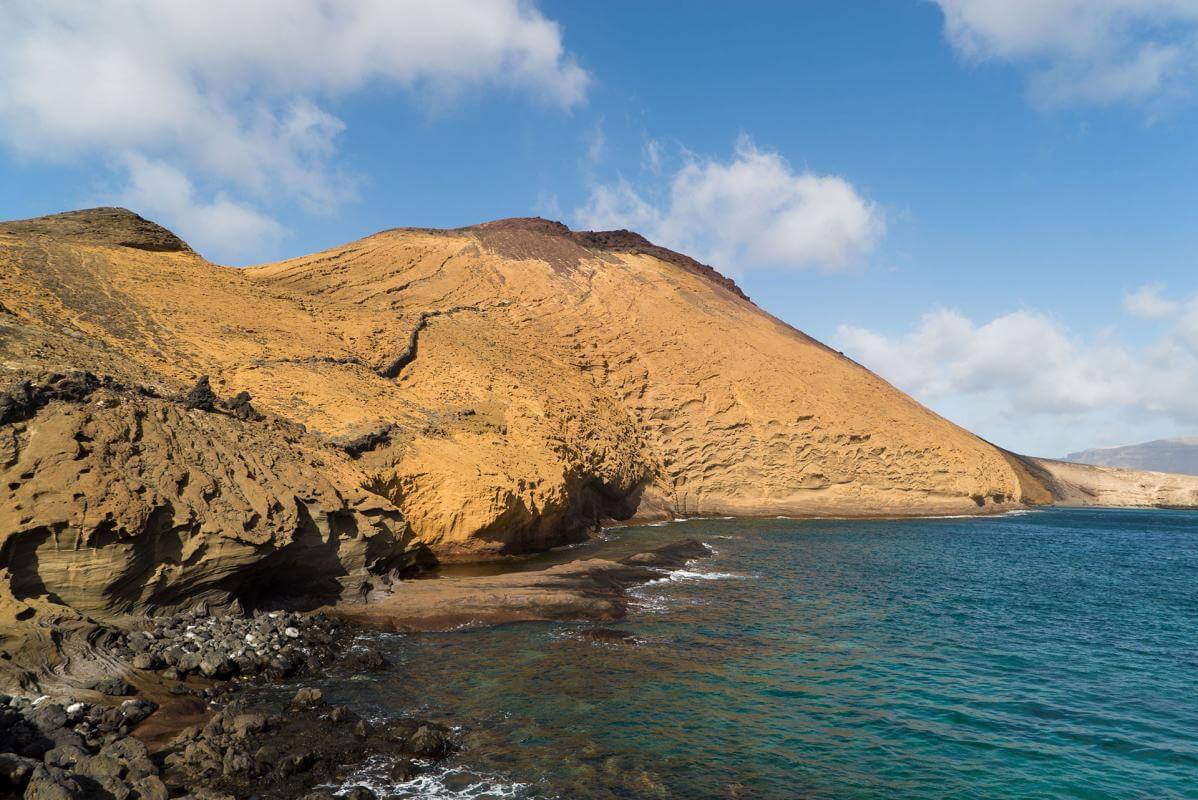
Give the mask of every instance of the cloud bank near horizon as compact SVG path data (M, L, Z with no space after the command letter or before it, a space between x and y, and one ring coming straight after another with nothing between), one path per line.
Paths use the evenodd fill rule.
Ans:
M1198 427L1198 295L1182 301L1163 297L1163 285L1151 284L1128 296L1127 313L1164 323L1164 331L1143 346L1130 346L1108 331L1085 339L1047 313L1023 309L978 322L952 309L938 309L923 314L914 329L890 336L858 326L840 325L834 340L845 353L928 405L943 410L957 422L975 431L1042 430L1046 441L1060 441L1071 426L1100 431L1103 422L1121 422L1119 430L1133 430L1144 421L1166 419L1185 427ZM1087 446L1135 443L1128 441L1100 441Z

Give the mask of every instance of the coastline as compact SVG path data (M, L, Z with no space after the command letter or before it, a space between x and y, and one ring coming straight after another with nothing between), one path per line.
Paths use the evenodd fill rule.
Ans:
M94 780L124 781L127 799L174 796L208 800L247 797L329 800L335 795L367 800L373 796L364 776L406 784L443 775L455 748L473 746L450 728L454 707L434 707L435 722L420 718L370 719L324 701L314 686L386 668L371 631L426 632L493 626L525 621L590 622L578 635L599 643L620 645L633 638L625 631L602 627L623 618L629 608L628 590L660 578L714 552L695 539L669 537L671 543L623 557L583 557L545 568L491 575L416 578L402 582L396 591L374 591L361 602L325 606L312 612L245 612L237 606L207 609L202 602L186 612L156 617L132 616L104 623L77 615L74 624L62 618L47 623L63 633L55 642L56 656L17 701L0 698L0 713L26 727L42 724L41 762L0 741L0 763L9 765L11 780L55 782L64 786ZM160 657L198 630L201 641L221 641L265 626L273 629L273 643L303 642L304 656L279 669L266 658L258 671L233 670L228 664ZM131 686L109 695L85 684L103 673ZM626 527L661 529L711 517L672 519ZM999 515L967 515L963 518L1023 515L1035 509L1014 509ZM12 675L13 653L0 662L0 674ZM462 718L466 731L482 721ZM138 669L132 659L148 654L162 660L143 658ZM62 712L72 721L53 728ZM35 650L27 654L47 658L47 650ZM159 782L168 793L155 795Z
M340 604L303 614L281 611L245 613L238 604L211 609L201 601L186 612L156 617L129 615L104 622L65 610L61 618L40 621L57 632L47 640L30 621L27 631L4 630L0 677L13 694L0 695L0 713L7 722L8 736L0 731L0 788L40 799L77 796L97 786L116 797L162 800L171 796L209 800L248 797L326 800L334 796L328 787L345 782L367 761L386 759L394 781L409 781L452 754L457 746L448 727L413 717L378 725L341 707L329 707L309 684L336 669L358 674L384 668L387 661L358 639L370 630L419 631L536 620L612 622L627 612L627 591L711 554L710 548L691 538L616 560L585 558L553 568L501 576L408 580L398 592L377 592L356 604ZM299 687L290 700L248 707L237 698L244 688L282 683ZM353 800L371 800L375 795L365 785L348 790ZM619 633L596 626L591 633L598 640L619 640Z
M424 632L527 621L587 621L599 623L619 621L627 612L627 589L660 578L664 572L679 569L692 561L710 555L710 548L694 539L685 539L618 560L595 558L576 560L538 570L469 577L444 577L404 581L398 591L376 591L367 596L366 602L336 605L325 609L333 616L371 628L403 632Z

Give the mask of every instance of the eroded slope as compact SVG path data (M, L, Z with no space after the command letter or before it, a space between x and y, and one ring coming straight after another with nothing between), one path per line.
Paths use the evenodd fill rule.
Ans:
M578 233L544 220L509 220L453 231L395 229L315 255L246 270L211 265L166 230L117 208L0 224L0 361L6 386L45 389L77 370L89 373L85 395L53 392L0 425L3 585L24 602L58 599L80 608L111 611L201 594L250 597L254 592L325 595L361 591L415 558L470 559L545 548L582 538L600 519L701 514L914 514L992 511L1050 499L1047 474L938 417L857 364L764 313L715 270L626 232ZM185 402L188 389L204 374L223 401L204 409ZM247 391L260 415L245 415L230 398Z

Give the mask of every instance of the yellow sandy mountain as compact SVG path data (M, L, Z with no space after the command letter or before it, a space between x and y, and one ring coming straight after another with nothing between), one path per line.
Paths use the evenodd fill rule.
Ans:
M243 596L251 591L342 594L359 590L415 558L474 560L578 541L602 520L697 515L900 515L990 512L1066 498L1050 463L1013 456L939 417L861 366L762 311L716 271L628 232L580 233L541 219L506 220L458 230L394 229L315 255L243 270L212 265L169 232L122 209L96 209L0 225L0 404L0 561L5 589L26 602L47 599L96 610L132 608L206 594ZM1198 479L1138 491L1132 504L1188 505L1198 501ZM201 376L209 376L215 400L186 396ZM1101 502L1120 504L1114 489Z

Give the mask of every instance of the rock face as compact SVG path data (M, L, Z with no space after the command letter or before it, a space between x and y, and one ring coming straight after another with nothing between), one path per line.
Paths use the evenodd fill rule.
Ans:
M583 538L601 519L706 514L918 514L990 511L1051 500L1049 476L937 416L855 363L760 310L717 271L626 231L577 233L545 220L506 220L453 231L395 229L312 256L246 270L212 266L169 232L125 210L99 209L0 225L0 589L23 602L58 601L95 612L174 604L199 595L217 600L283 594L327 597L362 592L414 558L475 559L548 547Z
M0 561L4 582L16 600L47 598L87 611L128 610L209 595L224 600L231 592L250 602L263 595L339 596L344 588L338 578L353 580L402 558L407 534L398 511L387 501L360 488L352 474L312 446L292 425L243 422L230 415L190 410L178 402L111 387L95 389L84 400L51 402L29 419L4 427L0 458L5 467L0 526L7 534Z

